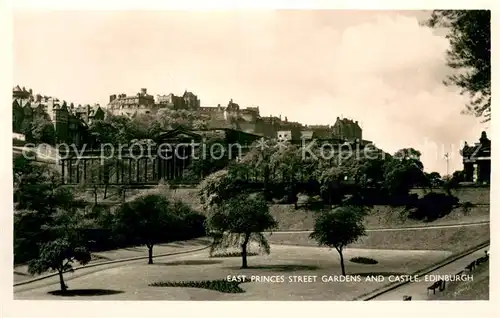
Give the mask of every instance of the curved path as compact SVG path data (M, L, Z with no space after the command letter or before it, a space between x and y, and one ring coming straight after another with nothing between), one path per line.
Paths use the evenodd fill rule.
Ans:
M479 222L466 223L454 224L439 225L421 226L408 227L390 228L368 229L364 230L367 232L381 232L398 231L421 230L436 229L453 228L466 227L479 226L487 224L490 224L490 221L483 221ZM295 231L276 231L272 233L291 234L298 233L312 233L312 230L299 230ZM270 233L272 232L264 232L266 233Z
M147 264L147 256L146 258L127 260L119 262L108 262L97 264L93 266L81 266L75 269L74 273L64 273L64 281L67 282L90 274L127 265ZM14 293L45 287L59 283L59 277L56 275L48 275L38 280L33 281L14 286ZM174 260L181 256L199 256L201 248L194 250L172 255L158 256L154 256L155 261L159 259L164 260Z
M142 254L140 257L128 258L120 257L119 250L99 253L96 254L116 253L117 257L110 261L97 261L89 265L75 267L75 272L71 274L66 274L69 280L89 274L104 270L129 264L134 264L143 262L147 257L142 255L148 255L146 254ZM14 284L15 292L43 287L44 286L54 284L54 281L58 281L58 278L54 274L50 274L39 277L35 279L23 282L18 282ZM395 228L375 229L365 230L369 232L400 231L411 230L419 230L432 229L465 227L489 224L489 220L488 222L483 222L434 226L409 227L403 228ZM163 258L174 259L178 256L184 256L195 255L201 249L199 244L197 248L185 249L174 254L169 254L155 255L154 258L159 257ZM309 233L313 231L281 231L276 233ZM14 272L14 274L20 274L15 272Z
M361 295L382 286L378 282L360 283L325 282L321 277L340 276L340 256L329 248L273 245L271 255L256 255L249 258L249 268L242 270L240 257L210 258L208 250L174 256L158 257L152 265L148 265L146 260L123 263L117 266L95 271L84 269L73 274L69 273L64 276L70 288L77 291L88 290L103 290L119 292L104 296L108 300L325 300L351 300L354 296ZM379 272L402 273L412 272L423 266L429 266L448 257L451 252L443 251L412 251L361 249L345 249L344 258L363 257L377 258L379 264L368 267L364 264L349 262L348 267L351 273ZM283 281L277 282L255 281L241 286L245 293L230 294L196 288L150 288L149 283L167 280L172 281L197 281L209 279L224 279L229 275L242 275L262 277L283 277ZM37 282L38 286L19 286L14 288L14 298L35 300L40 299L58 299L49 292L59 289L57 276L49 279ZM303 277L313 275L317 277L317 281L303 282L290 282L288 277ZM95 295L78 295L78 299L83 300L101 299ZM64 299L76 299L71 297Z
M419 277L419 281L412 282L405 284L374 297L368 300L403 300L403 296L411 296L413 300L427 300L432 299L433 293L432 291L428 291L427 288L433 284L438 279L439 275L454 275L460 272L473 261L485 255L484 251L489 250L489 246L482 248L437 269L425 275ZM464 274L473 280L474 273L465 272ZM435 293L439 293L437 289Z
M121 264L144 260L148 258L148 250L143 246L132 247L94 253L91 254L97 257L83 267L75 264L74 269L76 271L93 268L94 273L99 268L120 266ZM208 238L199 238L186 241L181 241L164 244L155 245L153 249L154 258L166 256L183 255L198 251L207 248L211 242ZM28 274L27 265L14 267L14 286L26 285L55 276L57 275L53 273L38 276L32 276Z

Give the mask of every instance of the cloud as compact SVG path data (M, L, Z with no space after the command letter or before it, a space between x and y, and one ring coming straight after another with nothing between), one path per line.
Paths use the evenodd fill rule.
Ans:
M204 105L226 104L231 97L242 106L259 105L262 113L286 116L291 120L309 124L333 124L337 116L352 117L362 124L364 137L391 153L404 147L415 147L423 152L425 169L445 172L445 162L434 148L451 150L453 144L456 154L449 163L452 170L461 168L461 160L456 150L463 139L472 142L478 139L482 128L477 119L459 114L468 100L454 89L441 85L448 70L445 64L445 53L449 43L443 36L419 24L419 19L429 14L424 12L350 11L235 11L231 12L77 12L27 14L19 11L15 17L15 81L39 91L79 102L99 102L106 105L108 94L122 92L133 94L144 86L152 93L180 93L187 89L196 92Z

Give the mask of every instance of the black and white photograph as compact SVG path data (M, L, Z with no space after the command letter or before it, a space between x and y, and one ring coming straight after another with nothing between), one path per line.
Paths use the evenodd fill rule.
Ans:
M54 10L13 8L12 13L12 102L13 300L88 301L486 301L490 299L490 186L492 178L491 55L491 9L415 10L310 9L152 10Z

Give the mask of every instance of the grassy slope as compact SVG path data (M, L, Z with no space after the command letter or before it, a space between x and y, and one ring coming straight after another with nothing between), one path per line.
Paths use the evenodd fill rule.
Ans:
M420 221L408 219L403 208L386 206L374 206L365 220L365 226L370 229L414 226L452 224L487 221L489 220L489 190L482 188L468 188L466 189L458 189L453 193L463 202L468 201L478 205L471 208L467 214L459 207L441 219L428 223ZM293 205L271 205L270 209L272 214L279 224L278 231L311 230L314 224L315 218L318 212L300 209L295 210ZM198 195L198 190L191 188L183 188L181 189L171 190L172 196L183 201L202 213ZM132 189L127 192L127 201L137 195L149 192L153 192L156 190L144 190ZM111 189L109 192L110 196L106 201L117 203L118 197L115 190ZM93 201L93 196L88 192L84 197L88 201ZM421 190L413 191L420 194Z
M348 247L361 248L392 249L431 250L447 250L456 253L480 244L490 239L490 232L489 225L481 225L479 226L456 228L435 229L413 230L397 231L369 232L355 243ZM317 243L309 238L309 233L273 233L268 236L270 244L285 244L294 245L317 246Z
M458 228L418 230L387 232L370 232L351 247L370 248L385 248L422 250L426 249L435 250L448 250L454 252L458 252L481 243L489 239L490 234L489 225L483 225L474 227ZM485 189L472 189L466 190L462 189L456 194L463 201L473 202L480 205L473 207L466 216L461 208L456 209L441 219L429 223L407 219L403 209L386 206L375 206L365 219L365 226L369 229L451 224L485 221L489 221L489 206L483 203L489 203L489 192ZM295 210L293 205L271 205L271 212L279 224L278 231L312 230L315 218L318 212L300 209ZM277 244L308 245L316 246L316 243L308 238L308 233L275 233L270 236L270 243ZM169 191L172 196L187 203L202 213L198 195L198 189L184 188ZM127 196L128 200L139 194L157 191L155 190L130 190Z

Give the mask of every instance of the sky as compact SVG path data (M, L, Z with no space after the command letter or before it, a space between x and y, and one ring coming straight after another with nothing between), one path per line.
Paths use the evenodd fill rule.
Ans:
M231 98L242 107L259 106L261 115L273 115L307 124L333 124L338 116L358 120L363 130L363 139L373 141L377 147L391 153L403 148L412 147L422 152L422 160L426 171L451 172L462 169L459 150L465 140L469 143L477 142L483 129L489 132L489 127L477 118L460 114L468 100L456 88L443 86L442 81L450 71L445 62L445 53L449 45L444 30L432 30L420 24L431 13L423 11L330 11L326 10L296 11L220 11L216 12L146 11L18 11L14 11L14 64L13 71L14 83L45 95L54 96L69 102L107 105L110 94L124 93L131 95L146 87L149 94L181 94L186 90L194 92L200 98L202 106L226 105ZM450 158L447 165L444 155L448 152Z

